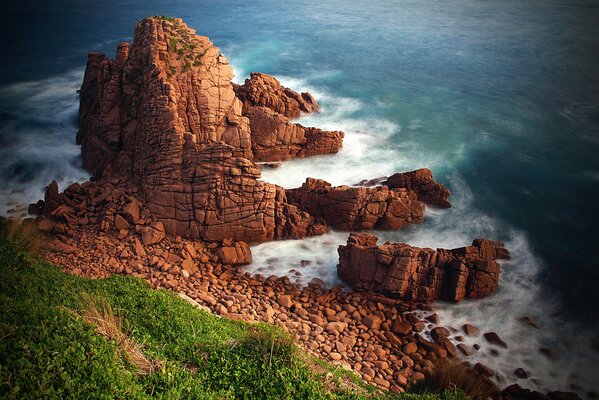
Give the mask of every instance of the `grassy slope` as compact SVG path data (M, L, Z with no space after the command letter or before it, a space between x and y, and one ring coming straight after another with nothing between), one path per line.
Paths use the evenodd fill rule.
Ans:
M0 223L0 398L79 398L107 399L118 398L137 399L153 397L160 398L244 398L253 399L278 398L324 399L329 398L381 398L371 386L367 386L350 373L332 365L323 363L297 349L290 339L276 327L261 324L255 325L219 318L195 308L168 291L150 289L142 280L118 276L100 280L91 280L66 274L50 264L32 259L29 255L7 240L4 225ZM108 300L116 314L123 317L126 331L132 339L141 344L147 357L160 362L160 367L151 374L141 376L129 362L115 341L107 340L72 312L80 307L82 295ZM463 396L447 393L439 396L402 395L397 398L424 400L464 400ZM392 398L389 394L382 398Z

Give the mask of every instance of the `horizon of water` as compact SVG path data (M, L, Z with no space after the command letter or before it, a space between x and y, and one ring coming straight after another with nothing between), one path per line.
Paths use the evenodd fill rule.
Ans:
M134 23L148 14L177 16L218 45L234 67L238 83L255 70L271 74L293 89L312 92L321 104L322 113L301 117L301 124L346 131L344 148L336 155L285 162L280 168L263 170L263 179L287 187L299 186L308 177L320 177L334 184L356 184L359 180L425 167L453 191L451 210L426 209L425 223L397 232L375 232L382 241L400 241L419 246L452 248L469 244L476 236L505 241L513 260L503 263L498 292L489 298L457 304L436 304L442 323L459 328L465 321L499 333L510 346L495 357L487 346L470 358L494 366L503 377L502 386L514 382L530 388L571 390L572 383L580 394L598 389L594 377L599 375L598 354L589 348L597 336L597 320L599 261L596 256L599 208L599 78L599 3L592 1L525 1L435 0L424 4L415 0L399 0L374 3L297 1L292 4L235 1L213 2L174 1L160 7L136 0L96 3L86 0L74 4L63 1L0 5L8 17L0 31L0 97L0 213L43 197L44 187L55 178L63 189L71 182L90 178L80 167L80 148L74 144L80 87L88 51L103 51L112 56L118 41L130 41ZM254 263L247 270L265 274L288 274L302 284L317 276L331 286L340 283L336 275L337 246L346 242L347 233L331 232L321 237L254 245ZM518 321L524 315L537 319L544 326L537 331ZM559 358L552 362L537 351L541 347L555 348ZM534 376L529 380L516 379L512 371L521 366ZM301 260L312 261L302 268Z

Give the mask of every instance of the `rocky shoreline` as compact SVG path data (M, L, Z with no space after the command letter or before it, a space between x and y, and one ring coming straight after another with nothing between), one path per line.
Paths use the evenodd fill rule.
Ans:
M496 260L510 257L502 243L477 238L471 246L449 250L420 249L404 244L376 244L376 236L353 232L340 250L339 276L356 290L349 292L340 287L326 288L316 279L304 288L290 282L288 278L252 276L241 268L253 261L249 244L282 239L296 239L323 234L330 229L352 232L375 229L398 229L424 221L425 205L448 208L450 193L425 169L395 174L387 178L364 181L358 186L334 186L320 179L309 177L301 188L287 189L262 181L258 164L339 152L344 133L302 126L291 119L320 109L310 93L298 93L281 85L274 77L254 72L243 85L232 84L232 67L207 37L198 36L178 18L148 17L137 24L132 44L119 44L114 61L99 53L90 53L80 96L79 130L76 141L81 144L83 164L94 176L93 181L70 186L61 193L55 181L48 187L44 200L30 206L28 213L39 216L32 222L47 236L42 256L72 273L97 278L119 273L143 278L153 286L173 290L192 303L227 318L275 323L293 335L304 348L323 358L343 364L377 386L399 392L431 373L437 361L477 351L460 342L461 334L478 336L480 332L470 324L458 329L441 327L429 303L439 299L454 301L491 295L498 286L500 267ZM496 373L488 366L476 363L469 371L493 388L498 397L545 398L543 394L511 386L501 392L490 379ZM495 332L486 332L480 338L499 350L506 345Z

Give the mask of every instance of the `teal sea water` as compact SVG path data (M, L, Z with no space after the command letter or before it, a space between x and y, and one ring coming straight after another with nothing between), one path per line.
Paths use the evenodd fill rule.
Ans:
M63 185L89 177L80 167L79 149L74 143L79 89L88 51L103 51L113 56L116 43L130 40L135 22L147 15L180 16L200 34L208 36L230 60L240 83L252 70L277 75L288 87L314 92L322 107L322 113L301 118L301 124L343 130L347 133L344 149L337 155L287 162L279 169L263 171L263 179L289 187L299 186L308 176L324 178L335 184L354 184L361 180L422 167L431 168L437 180L453 189L452 210L427 210L426 223L398 232L378 232L382 240L403 241L428 247L458 247L480 236L506 241L514 260L504 263L499 292L488 299L456 305L438 304L443 323L459 327L464 320L500 334L511 346L497 357L484 347L470 359L494 365L502 385L515 382L537 389L575 389L582 394L597 388L599 354L590 347L598 337L599 273L599 2L590 0L436 0L359 1L170 1L158 5L140 1L60 1L1 4L4 22L0 27L0 204L2 212L41 197L43 187L55 178ZM296 279L304 283L315 276L335 285L336 246L345 242L346 235L334 232L323 237L293 242L269 243L254 247L255 263L247 269L264 274L288 274L305 258L313 261ZM517 319L525 315L538 319L544 327L540 331L529 328ZM555 347L559 358L552 362L537 352L540 347ZM518 366L530 371L534 379L518 380L512 373Z

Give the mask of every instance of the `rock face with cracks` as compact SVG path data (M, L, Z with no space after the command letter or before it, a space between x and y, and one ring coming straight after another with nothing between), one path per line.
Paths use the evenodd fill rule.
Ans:
M424 204L416 199L416 193L403 189L392 190L385 186L372 188L341 186L334 187L324 180L308 178L300 188L287 190L287 197L289 202L317 217L323 218L332 228L344 231L378 229L400 229L409 224L423 222Z
M168 233L211 240L227 238L256 242L286 238L297 238L325 231L306 213L287 203L284 189L258 180L260 175L253 165L255 149L258 160L277 160L337 151L341 144L342 133L330 133L289 123L286 119L319 108L309 94L298 94L281 86L274 78L261 74L259 80L265 84L254 85L258 78L252 78L242 91L244 103L238 99L231 83L233 72L227 60L206 37L198 36L178 18L148 17L136 25L132 44L119 44L114 61L99 53L90 53L81 92L78 140L82 147L83 165L97 177L117 175L138 187L150 210L164 225ZM273 131L258 130L254 144L248 117L244 115L244 104L260 104L276 122ZM256 113L245 111L251 118Z
M461 301L467 298L479 298L488 296L496 290L501 266L494 260L509 258L509 254L501 242L480 239L474 240L472 245L451 250L420 248L403 243L387 243L377 246L377 237L370 234L351 234L345 246L339 246L339 263L337 267L340 278L356 289L380 292L407 300L428 302L436 300Z
M338 131L324 131L316 128L306 127L296 123L290 122L290 118L299 117L301 113L308 113L318 111L319 107L315 99L308 93L298 93L281 85L277 79L268 75L260 73L252 73L250 78L242 85L233 85L238 98L243 102L243 114L249 119L253 154L256 161L281 161L294 158L325 154L337 153L342 146L344 134Z

